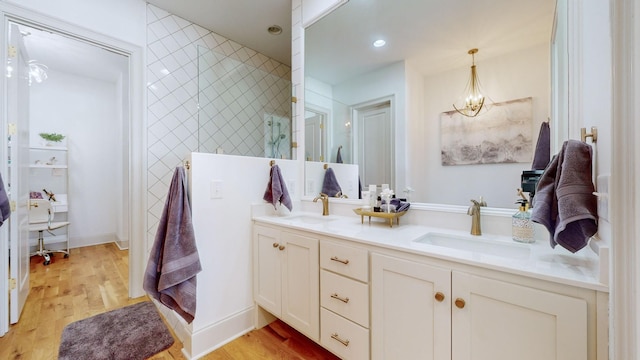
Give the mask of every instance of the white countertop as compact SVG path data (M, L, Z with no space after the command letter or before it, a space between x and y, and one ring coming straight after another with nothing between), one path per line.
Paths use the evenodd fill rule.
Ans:
M425 256L534 278L599 291L608 292L608 286L599 281L599 260L596 254L587 247L574 254L559 246L552 250L548 241L537 241L531 244L525 244L514 242L511 237L486 234L476 237L465 232L425 226L402 224L402 217L399 224L389 228L388 222L381 219L372 219L370 225L366 216L362 225L360 216L344 216L330 215L326 217L310 213L294 213L287 216L270 215L253 217L254 221L325 235L346 240ZM428 233L444 234L445 238L440 242L446 244L446 236L451 236L468 239L470 246L459 245L452 248L448 246L428 244L415 241ZM502 250L502 246L507 254L499 255L493 250Z

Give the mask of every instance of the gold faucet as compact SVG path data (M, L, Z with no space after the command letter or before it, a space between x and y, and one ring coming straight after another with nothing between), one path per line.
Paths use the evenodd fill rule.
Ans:
M328 195L324 193L320 193L318 196L313 199L313 202L317 202L319 198L321 200L322 200L323 207L323 211L322 215L325 216L329 215L329 197Z
M485 201L480 198L480 202L472 199L470 200L473 204L468 208L468 215L472 216L471 235L481 235L481 212L480 207L487 206Z

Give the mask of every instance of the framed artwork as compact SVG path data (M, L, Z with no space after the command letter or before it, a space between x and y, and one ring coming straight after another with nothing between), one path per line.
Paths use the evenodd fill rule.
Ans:
M440 117L441 147L442 166L458 165L531 162L533 151L532 126L532 97L492 104L490 111L473 118L466 117L454 111L443 112Z

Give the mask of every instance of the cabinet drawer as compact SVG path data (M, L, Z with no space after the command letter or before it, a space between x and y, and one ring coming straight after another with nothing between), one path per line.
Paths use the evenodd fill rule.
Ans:
M349 278L338 275L322 269L321 274L321 306L322 306L367 328L369 327L369 292L368 285Z
M360 249L349 246L328 242L321 242L320 247L320 264L322 268L359 280L363 282L368 282L368 251L365 249Z
M369 353L369 330L366 329L328 310L321 308L321 344L328 349L343 359L354 359L358 360L370 358Z

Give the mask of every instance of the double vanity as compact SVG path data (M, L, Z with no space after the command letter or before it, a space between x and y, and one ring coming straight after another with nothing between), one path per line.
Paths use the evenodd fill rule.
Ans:
M391 228L382 221L362 222L359 216L322 215L303 212L286 215L254 215L253 233L254 297L256 304L256 325L260 327L277 317L340 357L346 359L561 359L565 360L606 359L608 350L608 287L600 282L598 257L589 248L574 255L560 248L552 249L545 240L530 244L514 243L510 237L489 235L473 236L466 232L405 223Z

